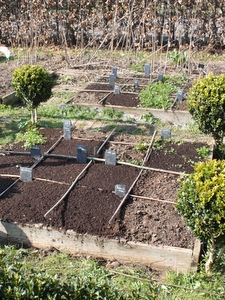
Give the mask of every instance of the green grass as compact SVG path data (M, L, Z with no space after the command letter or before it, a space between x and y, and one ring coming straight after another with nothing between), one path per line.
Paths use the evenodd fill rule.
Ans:
M82 278L87 278L101 282L107 281L123 295L125 299L160 299L164 300L191 299L222 299L222 298L196 291L170 286L169 285L175 285L195 289L207 291L225 296L225 255L223 255L219 263L215 266L212 274L207 275L202 271L194 273L178 273L174 271L170 271L164 274L163 279L160 279L161 274L145 266L125 265L118 265L111 270L132 276L128 277L122 275L116 274L105 268L105 261L101 260L91 259L75 256L60 252L53 248L48 251L33 249L32 250L19 248L17 249L13 246L0 246L0 249L4 255L4 260L12 270L16 265L21 264L24 276L34 276L34 274L47 274L52 277L56 277L60 284L66 283L73 284L77 277ZM143 279L138 281L137 277ZM154 281L157 277L159 281ZM0 274L0 282L1 280L1 272Z

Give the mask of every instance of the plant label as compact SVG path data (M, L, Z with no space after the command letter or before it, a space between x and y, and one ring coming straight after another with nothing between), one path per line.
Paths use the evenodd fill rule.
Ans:
M118 196L122 196L123 198L126 194L127 193L126 189L126 185L122 184L116 184L115 187L115 194Z
M114 90L114 94L120 94L120 86L119 85L115 85Z
M115 78L117 78L117 67L113 67L112 69L112 73L113 73Z
M199 63L198 68L202 68L203 69L204 68L204 64Z
M116 151L108 150L106 150L105 160L105 164L110 165L116 165L116 155L117 157Z
M134 88L137 88L139 85L138 80L136 78L134 81Z
M166 139L171 139L171 129L161 129L161 138Z
M70 140L71 138L71 120L64 120L63 123L64 139L66 140Z
M31 157L37 160L40 159L41 155L41 148L37 146L32 146L30 150Z
M177 100L179 101L183 101L183 91L181 90L180 89L177 93Z
M77 146L77 163L81 163L85 164L87 161L87 148L86 146L78 145Z
M20 180L24 182L31 182L33 178L33 169L31 168L24 167L20 167Z
M163 73L159 73L158 75L158 79L156 80L160 81L163 81Z
M150 64L148 63L149 64L145 64L144 67L145 77L150 77Z
M115 78L114 74L110 74L109 77L109 83L110 85L114 85L115 83Z

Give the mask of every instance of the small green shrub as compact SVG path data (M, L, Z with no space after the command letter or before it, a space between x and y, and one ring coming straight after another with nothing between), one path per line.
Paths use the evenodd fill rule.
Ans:
M17 94L21 99L27 105L31 112L31 117L32 123L37 122L37 114L34 119L34 109L37 113L37 108L41 102L45 102L50 98L51 94L51 90L54 84L54 82L50 75L43 67L35 65L26 65L19 68L15 69L12 76L12 87L16 90Z
M140 105L144 107L148 107L162 109L166 109L170 108L174 101L173 99L169 97L169 96L174 93L178 90L173 84L159 81L160 82L154 83L149 83L149 84L146 89L142 90L140 94Z
M223 247L225 246L225 161L215 160L196 164L194 168L194 172L181 182L180 187L181 187L178 193L178 201L176 207L182 215L184 219L195 235L197 237L203 242L208 243L211 253L211 260L216 246Z
M200 78L193 86L190 91L188 99L188 109L193 118L196 122L199 128L203 133L212 135L215 141L216 147L218 151L220 158L224 158L224 153L223 140L225 129L225 75L214 76L211 72L208 77Z

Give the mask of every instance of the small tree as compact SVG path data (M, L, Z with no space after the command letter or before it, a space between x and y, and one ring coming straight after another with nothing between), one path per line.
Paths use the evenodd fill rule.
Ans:
M208 244L209 254L209 258L206 264L206 272L209 272L215 257L215 251L217 246L220 250L219 256L221 256L225 247L225 161L215 160L203 162L196 165L193 173L188 176L185 180L181 182L181 188L178 192L178 201L176 207L183 217L187 224L191 229L196 237Z
M37 108L41 102L45 102L49 99L51 95L51 91L54 83L50 75L43 67L35 65L25 65L20 68L16 69L13 73L12 78L12 87L16 90L18 97L20 97L24 103L26 103L28 107L31 111L31 119L32 123L37 122ZM34 116L34 111L35 113L35 119Z
M223 141L225 129L225 75L214 76L211 72L206 78L201 78L195 83L190 91L188 102L188 109L193 118L196 122L200 130L204 133L212 135L215 141L215 146L221 159L224 157L224 152Z

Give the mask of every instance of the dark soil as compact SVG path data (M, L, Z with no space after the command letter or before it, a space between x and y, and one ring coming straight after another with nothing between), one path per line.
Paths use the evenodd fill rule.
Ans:
M155 168L173 171L180 172L192 173L194 170L193 166L196 163L203 160L202 158L196 150L204 146L208 148L208 144L197 142L190 143L186 142L177 143L164 140L160 140L158 143L158 146L156 146L156 150L152 151L150 158L145 165L150 167Z
M101 84L91 83L90 85L89 83L85 89L86 90L98 90L96 91L100 90L113 91L114 89L114 85L106 84Z
M136 107L138 106L140 102L138 96L138 95L131 94L127 93L121 93L119 94L110 94L106 99L104 102L104 104L107 104L119 106L132 107Z
M128 189L139 174L140 169L119 164L113 166L95 162L90 167L82 176L68 196L45 218L44 214L60 199L86 165L77 163L76 159L60 158L51 158L47 157L33 169L33 182L17 182L14 186L1 196L1 218L31 224L40 223L59 229L71 229L79 233L87 233L102 236L115 237L157 245L164 245L182 247L192 247L194 238L175 209L173 204L157 201L152 201L149 197L158 200L176 202L179 176L162 172L144 171L131 193L133 197L129 196L119 215L117 215L115 221L109 225L109 221L123 198L114 194L116 184L125 184ZM15 155L0 155L0 194L19 177L4 177L3 174L14 175L19 175L19 166L31 166L35 160L29 156ZM92 152L94 146L100 147L102 136L100 140L76 139L78 133L74 130L74 138L70 140L62 139L51 153L76 155L76 145L81 144L87 146L88 151ZM128 161L132 156L138 160L142 159L145 154L136 151L134 146L126 144L108 143L108 149L117 149L118 159L126 153ZM167 153L163 159L154 157L160 150L152 153L148 165L164 169L170 169L169 164L176 164L174 153ZM48 150L61 134L60 130L48 129L42 129L42 132L49 136L48 144L42 147ZM202 145L185 143L181 145L173 144L173 148L178 152L178 148L182 147L182 152L188 159L192 159L191 149ZM167 146L162 150L171 149L169 142L165 142ZM148 199L141 199L134 196L146 196ZM21 145L16 145L14 149L21 149ZM186 165L181 170L189 170Z

